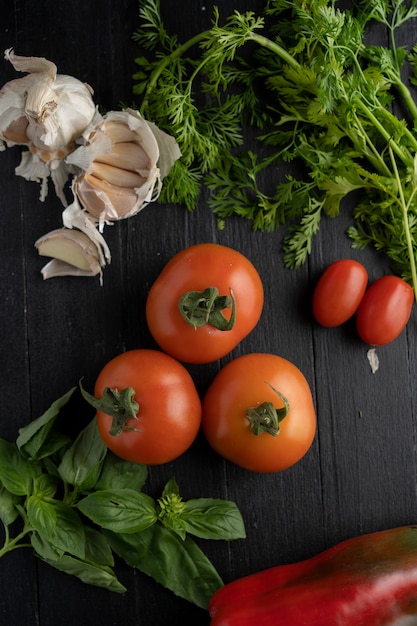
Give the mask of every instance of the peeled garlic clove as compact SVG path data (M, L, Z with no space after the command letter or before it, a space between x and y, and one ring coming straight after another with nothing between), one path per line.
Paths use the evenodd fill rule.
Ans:
M64 228L60 228L52 231L40 238L35 242L35 246L41 256L51 257L60 263L49 263L47 270L43 269L44 278L48 278L59 275L80 275L93 276L101 273L101 267L96 246L92 242L86 234L80 231Z
M100 162L94 161L91 168L91 175L112 185L127 188L133 188L140 187L147 179L133 171Z
M96 218L101 224L105 221L113 221L125 218L135 209L137 202L137 193L131 188L114 185L89 174L86 174L76 179L74 186L75 192L81 203L86 209L88 213Z
M106 135L110 138L113 144L137 141L138 138L136 133L129 128L126 124L120 121L106 121L105 126L105 131Z
M98 155L94 160L95 163L104 163L128 170L136 169L134 171L141 171L147 169L149 166L149 159L143 148L137 143L133 141L129 141L127 142L118 142L113 145L110 153L106 154Z

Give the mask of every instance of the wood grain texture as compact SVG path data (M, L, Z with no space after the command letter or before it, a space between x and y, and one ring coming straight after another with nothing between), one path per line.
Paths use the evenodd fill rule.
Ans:
M306 558L350 536L417 521L416 472L417 364L416 351L417 319L415 309L407 329L396 342L378 350L381 368L373 375L366 358L367 347L357 338L353 323L328 332L313 322L310 305L313 286L324 267L336 258L351 257L364 262L372 280L389 270L386 262L372 251L354 252L344 233L351 220L348 206L337 220L324 220L308 263L296 272L283 268L280 234L253 233L245 221L231 218L220 232L203 196L197 210L190 214L183 207L151 205L138 216L110 227L105 234L113 255L112 264L105 270L103 287L94 279L67 278L42 281L40 270L44 263L33 248L36 238L61 224L61 207L51 191L44 203L39 202L39 187L13 175L20 158L17 147L0 154L0 310L2 334L0 356L2 372L0 436L14 440L18 429L40 415L51 402L83 378L88 389L107 360L124 350L139 347L155 347L146 326L144 308L148 289L167 261L182 247L207 240L235 247L251 259L264 279L266 304L259 326L221 363L189 367L201 395L224 361L249 351L274 352L292 361L303 371L312 388L318 417L318 432L310 451L299 464L280 474L263 476L246 472L215 456L200 435L192 448L177 461L151 470L147 490L156 497L169 477L175 476L184 497L222 497L234 500L242 511L247 529L247 539L230 543L200 542L226 582L267 567ZM91 84L97 101L106 109L118 108L120 102L131 102L133 59L139 52L130 35L139 23L137 0L101 0L100 5L79 0L60 2L37 0L36 9L26 0L7 0L0 23L1 50L14 46L16 54L44 56L56 62L60 73L69 73ZM210 623L207 614L119 562L116 570L128 590L123 597L87 586L38 562L27 549L0 559L0 624L24 624L30 626L116 625L157 626ZM208 27L214 2L179 0L174 4L161 0L169 27L182 38ZM220 3L224 16L238 10L262 8L263 1L225 0ZM69 427L75 431L92 417L85 409L71 413ZM0 61L0 84L16 76L8 64Z

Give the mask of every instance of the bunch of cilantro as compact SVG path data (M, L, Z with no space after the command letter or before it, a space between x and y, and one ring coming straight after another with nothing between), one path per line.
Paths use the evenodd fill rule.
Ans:
M184 204L191 211L196 205L203 185L209 189L209 203L222 228L226 217L236 214L250 220L255 230L273 231L285 224L284 257L285 265L294 269L305 262L323 216L338 216L342 201L348 196L355 199L352 227L348 231L353 247L362 248L370 244L390 259L394 271L412 285L417 299L417 139L416 135L417 109L412 90L417 83L417 47L407 49L396 42L405 24L417 17L416 0L365 0L353 3L350 9L338 8L339 2L322 0L268 0L262 16L236 11L220 25L219 10L215 8L210 28L183 43L167 31L162 20L160 0L140 2L140 26L133 36L146 55L137 57L138 72L134 75L134 93L141 98L140 113L177 138L182 156L165 182L161 201ZM256 132L255 149L245 150L245 133L249 127ZM372 43L375 23L384 34L384 45ZM262 189L265 180L273 180L284 171L273 189Z
M200 498L183 501L174 477L167 482L160 497L155 500L143 490L147 477L147 466L127 462L108 451L98 432L95 417L74 439L67 435L59 425L61 413L74 393L75 387L55 401L45 413L21 429L15 443L0 438L0 520L4 529L4 539L0 557L17 548L30 547L35 555L54 568L76 577L85 583L104 588L117 593L124 593L126 589L116 576L114 554L181 597L206 610L211 596L223 583L216 569L193 538L231 540L245 537L244 523L236 504L230 501L212 498Z

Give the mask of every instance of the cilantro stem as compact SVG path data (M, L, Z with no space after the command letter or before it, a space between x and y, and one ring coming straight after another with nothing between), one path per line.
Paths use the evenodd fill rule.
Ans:
M417 302L417 272L415 259L412 239L409 226L408 215L408 209L417 191L416 185L414 187L407 204L405 197L397 165L392 147L390 142L388 146L390 157L392 163L393 169L397 183L399 196L399 203L402 211L403 219L404 231L410 263L411 274L414 293L416 302Z
M276 54L290 66L295 69L301 69L301 65L294 57L278 44L277 44L268 38L252 31L249 35L249 39L256 42L261 46L270 50Z
M148 106L149 99L149 95L155 87L158 80L164 69L169 66L172 62L181 57L188 49L197 44L211 34L211 30L206 30L194 36L179 46L170 54L165 56L156 67L150 76L147 84L142 103L140 107L140 111L143 116Z
M362 136L365 140L367 145L370 152L366 152L366 157L371 164L384 175L390 177L392 173L385 161L365 130L359 116L355 113L354 115L355 123L362 134ZM351 137L354 144L357 142Z
M416 103L413 98L410 91L406 86L400 79L396 77L392 77L393 83L396 89L399 93L408 109L414 120L417 124L417 107ZM415 142L413 135L411 136Z
M397 155L406 166L409 166L412 160L409 154L402 150L398 143L393 140L391 135L362 100L359 97L355 99L355 103L372 123L376 129L380 132L381 136L387 141ZM417 149L417 142L416 147Z
M409 90L402 81L399 72L394 70L388 72L391 81L399 93L413 118L417 123L417 106ZM387 140L391 137L385 130L383 126L375 116L370 111L368 107L364 108L365 106L361 98L357 98L363 111L375 126L384 136ZM353 54L351 57L357 69L358 73L364 82L368 81L359 62L357 55ZM417 141L415 137L405 125L402 130L417 152ZM393 116L388 110L383 107L379 107L379 114L391 123ZM348 54L351 54L350 49L345 46L337 46ZM403 160L406 165L407 163L396 150L398 155ZM395 118L394 122L398 121Z

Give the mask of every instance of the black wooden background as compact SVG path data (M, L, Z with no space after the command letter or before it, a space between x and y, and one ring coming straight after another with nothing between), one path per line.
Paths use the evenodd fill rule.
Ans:
M350 221L349 210L335 220L324 221L307 265L296 271L283 268L280 234L254 233L244 220L230 220L221 232L202 195L198 210L190 214L183 207L152 205L135 217L105 230L114 259L105 270L103 287L97 279L59 278L43 281L40 272L44 262L33 248L35 239L61 224L61 207L52 190L44 203L39 202L39 186L14 175L21 151L15 147L0 154L0 239L1 389L0 436L14 440L20 427L28 423L83 377L89 389L105 362L125 349L154 346L146 327L144 311L148 289L166 262L180 249L197 242L210 241L233 246L251 258L264 280L266 305L259 325L231 356L251 351L270 351L288 358L303 371L312 388L318 417L318 432L310 451L299 464L279 474L257 475L238 468L214 455L201 436L182 459L150 470L147 490L156 497L169 477L175 476L184 497L220 497L233 499L241 509L247 527L247 539L229 543L200 542L226 582L267 567L306 558L350 536L417 521L416 473L417 363L416 353L417 319L415 309L406 331L393 343L378 350L380 369L373 375L366 357L367 348L357 337L353 323L331 331L319 327L311 316L311 295L314 284L325 266L338 258L351 257L365 263L372 281L389 270L387 263L371 250L353 252L344 233ZM76 0L5 0L0 15L0 50L13 47L17 54L43 56L55 62L60 72L73 75L94 87L95 99L106 109L118 109L120 101L132 102L133 58L141 52L130 37L139 23L137 0L101 0L100 4ZM41 563L28 548L9 553L0 560L0 624L36 626L110 625L160 626L210 623L207 614L119 562L116 571L129 590L122 596L92 588ZM183 39L208 26L213 6L212 0L161 0L168 26ZM189 367L202 394L222 364ZM223 0L218 4L225 16L236 10L261 10L264 3L258 0ZM0 61L0 84L17 76L8 62ZM74 430L91 419L89 412L70 416Z

